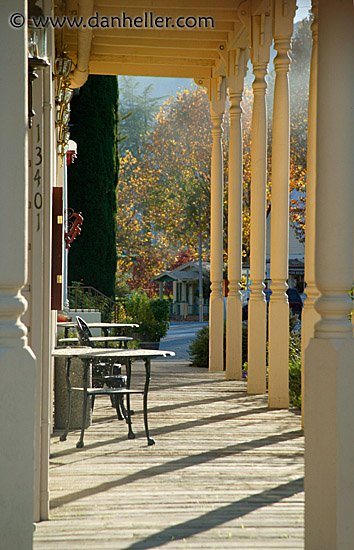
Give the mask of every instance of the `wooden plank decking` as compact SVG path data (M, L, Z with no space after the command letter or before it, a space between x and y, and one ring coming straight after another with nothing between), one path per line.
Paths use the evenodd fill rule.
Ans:
M51 521L38 523L34 538L34 550L145 550L157 548L206 550L241 549L303 549L303 436L299 414L294 411L268 410L266 396L247 396L244 382L226 382L223 374L176 364L171 360L153 362L153 372L149 402L151 435L156 439L156 446L148 447L144 436L141 399L138 395L132 404L136 412L133 418L136 440L126 440L126 424L117 421L107 397L97 399L94 412L94 424L85 432L85 449L75 449L79 431L71 432L66 442L58 442L58 434L53 435L50 477L51 499ZM133 365L140 382L144 379L143 366Z

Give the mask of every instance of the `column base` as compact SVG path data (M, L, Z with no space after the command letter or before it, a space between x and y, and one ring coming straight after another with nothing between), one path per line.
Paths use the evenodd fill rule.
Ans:
M354 538L353 510L354 506L354 442L353 433L354 401L353 397L354 379L353 359L354 355L354 341L350 339L316 339L311 340L306 352L305 406L306 410L305 443L305 527L305 549L338 550L352 547Z
M242 302L240 296L229 296L227 300L226 336L226 371L225 375L227 380L242 380Z
M268 359L269 369L268 392L268 406L271 408L289 408L289 306L287 302L272 302L272 298L269 305L269 351Z
M224 349L223 351L224 343L224 301L222 297L216 297L210 299L209 334L209 371L214 372L219 372L224 370Z
M320 318L319 313L315 310L313 302L311 306L306 306L307 297L302 313L301 326L301 397L302 427L304 427L305 417L304 394L305 382L306 364L305 360L306 350L311 338L315 337L314 336L314 328L316 323Z
M0 483L2 498L0 518L1 547L8 549L32 549L34 498L34 436L35 414L35 389L36 375L35 360L30 348L12 347L0 347L0 375L1 401L0 430L1 451L0 456Z
M266 302L262 300L254 301L250 298L248 317L248 379L247 392L251 394L262 394L266 393Z

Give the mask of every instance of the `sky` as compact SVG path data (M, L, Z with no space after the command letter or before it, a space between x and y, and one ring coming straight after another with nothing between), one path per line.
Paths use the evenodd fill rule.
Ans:
M297 9L294 20L295 22L300 21L306 17L307 17L309 9L311 8L311 0L298 0L296 1Z

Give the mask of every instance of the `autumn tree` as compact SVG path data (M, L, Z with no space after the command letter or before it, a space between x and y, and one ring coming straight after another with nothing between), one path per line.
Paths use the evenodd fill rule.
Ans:
M165 102L158 113L153 130L149 135L146 145L146 160L151 167L158 171L159 185L154 185L151 190L152 207L156 215L156 229L166 232L170 239L179 247L184 246L196 248L200 230L204 233L209 233L210 214L210 167L211 145L211 120L207 95L203 88L194 88L179 93Z
M196 88L178 94L164 103L157 116L152 130L147 136L144 143L144 153L140 159L134 158L130 150L122 157L120 179L118 190L118 229L117 236L118 258L125 268L132 271L132 286L147 279L141 272L142 267L151 278L170 263L177 251L190 247L196 251L200 232L208 240L210 211L210 182L211 124L208 99L205 90Z
M133 77L123 76L119 78L120 98L120 131L123 138L119 147L121 156L127 151L130 151L135 158L140 159L142 153L144 148L145 137L151 129L157 112L158 112L161 98L153 97L151 84L143 88Z
M184 247L196 251L199 235L203 233L204 256L207 260L210 226L210 194L211 124L210 109L206 90L202 88L193 88L182 92L164 102L157 115L150 132L146 135L141 156L137 159L129 152L123 157L120 187L124 192L124 197L118 199L124 208L119 210L119 219L124 234L126 225L130 227L125 239L122 234L118 239L118 246L126 249L126 256L145 250L143 270L147 269L145 279L152 277L160 270L164 269L173 255ZM308 78L311 41L310 36L310 22L306 20L299 25L295 34L290 75L291 102L290 177L290 189L300 191L290 205L290 217L299 236L303 239L304 229L304 190L306 182ZM243 256L249 256L251 182L251 151L253 94L249 79L246 85L242 100L243 153ZM228 156L229 116L227 103L223 124L224 134L224 261L227 262ZM269 107L268 134L267 200L271 203L272 147L272 108L275 73L269 75L268 95L267 100Z
M310 65L312 46L312 39L311 30L312 16L300 22L295 32L292 42L290 74L290 89L291 95L290 110L291 120L290 143L290 190L294 191L292 200L290 202L290 217L298 237L303 241L305 236L306 179L307 169L307 136L308 114L308 100L310 69Z
M128 151L120 161L120 175L117 190L117 225L116 240L118 263L118 269L123 273L129 274L128 282L131 288L142 288L147 291L156 287L150 285L152 279L172 258L169 240L165 234L154 230L154 220L150 203L150 188L157 184L158 174L154 171L150 170L149 166L140 162Z

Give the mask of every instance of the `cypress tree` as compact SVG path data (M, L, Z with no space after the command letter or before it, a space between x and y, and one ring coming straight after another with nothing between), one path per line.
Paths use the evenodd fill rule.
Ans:
M82 281L84 285L92 286L110 297L114 296L116 264L116 188L118 180L118 79L114 76L91 75L87 82L73 98L71 104L71 138L77 143L78 157L68 169L68 206L76 212L82 212L84 219L81 235L72 244L69 254L69 282Z

